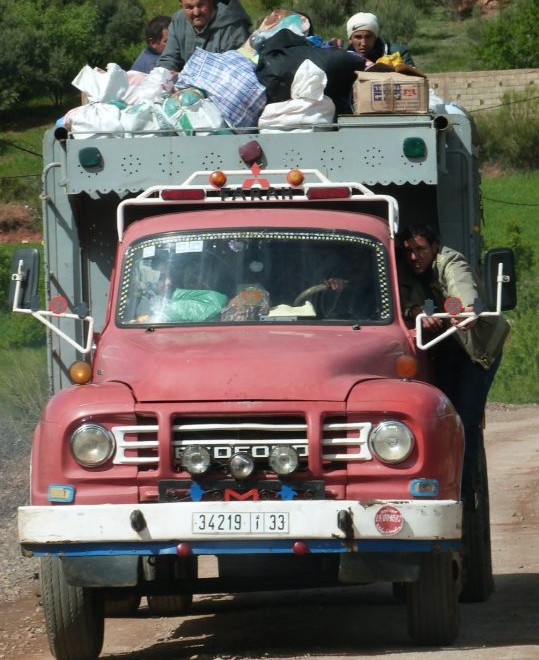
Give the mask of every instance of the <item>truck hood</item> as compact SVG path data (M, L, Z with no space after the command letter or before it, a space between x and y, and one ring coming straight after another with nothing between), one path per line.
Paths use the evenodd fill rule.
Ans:
M321 400L343 402L354 384L362 380L383 377L395 377L395 359L404 352L402 335L394 326L356 329L348 328L297 329L221 328L215 330L185 329L157 329L152 332L123 330L101 340L94 364L95 382L120 381L132 388L135 398L140 402L167 401Z

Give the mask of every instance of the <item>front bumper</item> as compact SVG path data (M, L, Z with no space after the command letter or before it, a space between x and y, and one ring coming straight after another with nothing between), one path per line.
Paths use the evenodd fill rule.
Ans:
M293 545L298 539L307 542L310 552L346 552L369 549L374 551L415 549L426 552L434 547L457 546L461 536L462 505L453 500L407 501L312 501L260 501L194 502L147 504L118 504L20 507L18 514L19 539L24 554L69 556L127 554L174 554L179 543L188 543L194 554L293 552ZM258 530L256 524L238 531L217 528L217 522L232 520L286 520L286 530L282 531L269 524ZM208 527L200 530L200 514L205 514Z

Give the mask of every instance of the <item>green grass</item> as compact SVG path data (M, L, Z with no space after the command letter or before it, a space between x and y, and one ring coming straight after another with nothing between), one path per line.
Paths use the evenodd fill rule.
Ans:
M41 175L42 161L41 156L42 150L41 145L43 137L44 124L30 129L26 129L13 127L13 130L4 130L0 132L0 174L12 177L24 176Z
M486 246L509 245L515 249L517 260L517 278L518 300L516 309L506 314L512 328L504 353L503 359L489 396L489 400L508 403L539 403L539 349L537 343L537 328L539 324L539 227L537 221L539 205L539 171L499 174L483 177L482 186L485 222L484 233Z
M0 126L0 202L13 201L13 188L24 188L25 182L32 187L34 179L39 184L42 168L42 143L45 130L52 125L68 109L76 104L77 95L73 94L66 101L65 110L55 110L47 99L39 99L25 109L24 114L17 111L4 114Z
M416 33L408 45L410 51L418 68L425 73L434 73L452 71L465 71L474 70L474 63L470 48L470 30L476 19L472 18L464 20L458 19L441 6L437 4L430 14L423 14L419 21Z
M531 277L539 277L539 224L537 220L539 207L539 171L518 173L509 173L501 175L487 176L483 175L482 188L485 227L484 232L487 247L506 244L510 233L510 228L513 223L517 224L521 231L521 237L524 243L531 246L535 259L535 263L530 273Z
M0 443L0 460L10 457L27 455L30 447L34 427L48 398L48 382L46 364L46 352L44 346L39 348L26 348L0 352L0 415L3 426L3 435L6 442Z

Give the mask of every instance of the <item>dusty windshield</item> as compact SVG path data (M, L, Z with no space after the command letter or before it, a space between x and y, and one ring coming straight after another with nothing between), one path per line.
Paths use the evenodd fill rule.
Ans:
M370 236L344 232L336 233L307 230L245 230L228 231L180 232L148 237L131 245L125 255L116 321L121 325L143 324L147 325L174 324L305 322L319 323L350 322L365 324L388 323L391 319L391 307L384 247Z

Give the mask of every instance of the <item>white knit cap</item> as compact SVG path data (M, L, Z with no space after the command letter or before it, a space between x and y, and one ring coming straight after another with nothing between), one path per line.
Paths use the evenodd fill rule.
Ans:
M359 12L352 16L347 22L346 26L348 39L352 36L352 34L358 30L367 30L373 33L378 38L380 30L377 17L374 14L365 12Z

